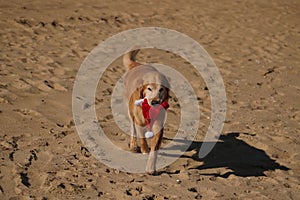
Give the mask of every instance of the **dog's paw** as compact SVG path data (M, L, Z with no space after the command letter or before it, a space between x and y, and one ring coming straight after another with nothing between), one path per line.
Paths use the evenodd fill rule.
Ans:
M130 152L135 153L141 153L141 151L140 147L132 147L131 149L130 147Z
M157 171L147 171L147 174L152 176L156 176L159 175Z

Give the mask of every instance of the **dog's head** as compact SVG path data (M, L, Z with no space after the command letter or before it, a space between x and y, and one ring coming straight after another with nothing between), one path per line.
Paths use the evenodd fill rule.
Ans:
M147 98L150 106L151 105L152 106L157 104L161 104L163 101L168 100L169 96L170 85L169 82L165 76L159 73L149 73L151 74L146 74L143 78L142 88L141 86L140 89L140 94L141 98Z

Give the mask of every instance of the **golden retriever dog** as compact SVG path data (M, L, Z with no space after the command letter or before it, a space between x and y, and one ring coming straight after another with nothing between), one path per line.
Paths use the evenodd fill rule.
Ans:
M137 152L139 148L137 142L137 138L139 138L140 149L141 153L145 154L149 153L146 169L146 173L153 174L156 172L156 163L158 151L162 142L163 132L163 127L165 119L165 112L161 112L156 119L152 121L152 131L155 135L151 138L150 153L145 135L146 130L147 132L146 123L141 106L135 104L136 100L138 100L146 98L149 105L154 107L161 104L163 102L167 102L169 98L169 92L170 86L166 77L153 67L147 64L141 64L136 62L135 58L139 50L134 50L127 53L123 56L123 63L127 70L124 80L124 89L125 87L124 96L125 102L128 107L128 114L131 121L131 127L130 150Z

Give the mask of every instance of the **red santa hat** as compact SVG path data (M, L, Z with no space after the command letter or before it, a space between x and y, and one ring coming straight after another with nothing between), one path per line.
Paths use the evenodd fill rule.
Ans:
M145 136L146 138L150 138L154 136L154 134L152 131L152 129L154 122L158 117L161 112L167 109L168 109L169 105L167 101L166 100L161 103L161 104L153 106L150 106L146 97L143 99L137 100L135 101L135 105L143 107L142 108L142 110L144 118L146 122L147 133L146 131Z

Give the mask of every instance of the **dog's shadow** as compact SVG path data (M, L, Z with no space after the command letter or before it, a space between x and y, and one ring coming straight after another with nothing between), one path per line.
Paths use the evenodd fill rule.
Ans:
M191 169L199 169L201 175L212 175L221 177L226 178L232 174L243 177L254 176L265 176L264 172L277 169L284 170L289 170L290 169L279 164L274 160L267 155L263 150L256 148L248 144L242 140L237 138L241 133L230 133L225 135L221 135L218 142L217 142L212 150L205 158L199 159L198 155L202 142L193 142L190 146L187 151L191 151L196 150L196 153L191 156L182 155L181 157L187 158L191 158L195 161L200 162L199 166L194 167ZM225 168L230 170L224 174L217 174L219 173L209 174L201 173L201 170L209 169L213 169L216 168ZM179 140L175 140L180 143L185 144L190 141Z

